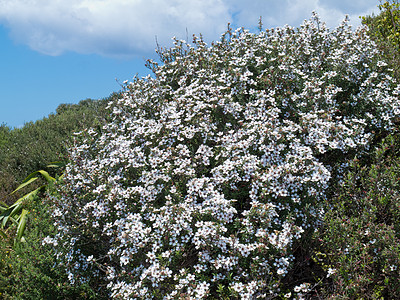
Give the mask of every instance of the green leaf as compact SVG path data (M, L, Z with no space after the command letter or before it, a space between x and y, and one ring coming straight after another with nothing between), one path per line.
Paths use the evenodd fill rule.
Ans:
M9 208L11 209L12 207L11 214L10 212L9 217L13 217L22 210L23 204L23 202L21 201L17 203L18 204Z
M1 201L0 202L1 207L0 205L0 207L8 208L8 206L5 202Z
M65 163L64 162L56 161L57 162L52 162L48 165L46 166L50 168L50 167L54 168L58 168L66 166L65 165Z
M19 185L11 194L11 195L13 194L19 190L30 184L38 179L38 177L29 178L29 175L24 181L24 182ZM32 175L31 173L30 177Z
M50 164L46 166L49 168L56 168L61 167L55 164Z
M7 223L9 220L13 222L13 223L17 223L16 222L12 214L12 211L10 210L8 210L1 214L0 218L1 224L0 228L4 228L3 229L6 227Z
M38 192L45 186L40 187L18 199L15 203L10 206L0 214L1 228L5 228L5 225L6 227L8 221L13 219L14 215L18 214L22 209L24 202L28 201L33 198L37 196Z
M30 184L35 181L39 178L37 175L37 174L41 174L45 179L48 183L55 182L56 180L56 179L49 175L49 173L43 170L39 170L32 173L27 177L25 179L11 194L13 194L19 190Z
M0 229L0 236L4 238L5 239L7 239L7 235L4 231Z
M25 195L20 198L9 207L10 208L20 205L21 202L27 201L37 196L38 192L46 186L41 186Z
M17 242L22 241L22 237L24 233L26 225L27 219L28 210L24 209L23 209L19 219L19 223L17 229Z
M14 217L10 217L9 220L11 220L12 223L16 226L18 226L18 222L17 219L16 221ZM18 217L19 219L19 216Z
M0 220L2 221L1 224L1 228L5 228L5 226L7 222L12 210L10 209L7 210L0 215Z
M9 206L4 203L0 205L0 211L3 212L9 208Z
M41 174L46 180L48 183L55 182L56 180L56 179L49 175L48 172L47 172L43 170L38 170L40 171L35 171Z

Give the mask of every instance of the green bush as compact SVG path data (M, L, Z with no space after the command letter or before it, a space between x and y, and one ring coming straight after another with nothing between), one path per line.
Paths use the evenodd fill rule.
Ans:
M66 153L65 148L71 140L73 132L81 131L88 127L96 126L96 122L101 125L106 117L104 110L108 101L117 96L113 96L106 99L97 101L88 99L82 101L76 105L70 105L62 104L57 110L55 114L51 114L46 118L33 122L26 123L22 128L17 128L10 131L7 143L2 146L6 148L0 159L0 166L2 170L13 174L19 183L29 174L37 170L45 168L49 161L59 161Z
M4 148L6 144L8 144L9 139L10 137L10 133L11 129L7 126L5 124L1 124L3 125L0 125L0 148L1 152L0 153L3 153Z
M374 42L376 43L382 55L394 71L394 76L398 79L400 79L400 5L398 0L390 0L384 1L379 5L380 12L378 15L364 16L362 18L362 23L368 26L369 30L369 34Z
M338 189L335 197L330 198L326 205L326 212L323 225L315 234L314 259L329 275L328 283L325 279L325 298L334 299L396 299L400 298L400 235L400 133L395 133L386 138L382 144L373 152L372 161L359 159L352 160L351 169Z
M12 192L15 187L14 185L16 181L13 174L6 171L5 161L8 154L8 150L7 148L10 143L11 129L3 123L0 127L0 162L2 162L0 169L0 200L7 201L7 204L12 204L14 199L9 199L7 196Z
M21 193L12 196L8 196L19 184L27 175L41 169L49 171L46 167L49 162L64 160L66 159L66 150L72 139L74 132L78 132L90 127L100 126L104 123L108 116L105 112L105 108L109 101L120 97L120 94L116 93L102 100L93 100L89 99L80 101L79 104L61 104L57 109L56 114L51 114L46 118L33 122L26 123L22 128L11 129L5 125L0 126L0 184L0 192L1 200L11 204L17 200ZM42 183L38 182L38 186Z
M7 242L3 240L0 244L0 298L13 300L18 299L46 299L50 300L57 299L103 299L86 285L74 286L69 284L68 278L64 270L56 268L56 255L53 247L41 243L46 236L53 234L55 230L49 211L49 207L45 200L34 199L31 203L27 205L27 209L30 211L28 225L29 230L26 231L25 236L27 242L17 244L16 247L11 247L12 241Z
M49 161L65 159L66 149L72 138L74 132L82 131L89 127L101 127L107 117L105 113L105 108L110 100L118 98L120 94L116 93L105 99L97 101L88 99L82 101L78 104L63 104L58 107L56 113L36 122L27 123L22 129L11 129L5 125L0 126L0 200L10 207L18 199L28 192L27 188L22 189L18 193L10 194L26 176L40 168L48 170L47 165ZM67 284L68 279L62 269L55 269L56 261L54 250L50 247L42 244L43 237L53 233L54 227L48 213L48 205L36 197L23 202L21 208L30 212L27 216L28 221L24 236L25 243L17 243L13 247L17 226L7 223L6 236L0 236L0 299L100 299L100 293L94 298L95 293L85 286L75 287ZM34 190L44 184L45 180L37 180L29 185L30 191ZM43 192L37 195L43 198Z

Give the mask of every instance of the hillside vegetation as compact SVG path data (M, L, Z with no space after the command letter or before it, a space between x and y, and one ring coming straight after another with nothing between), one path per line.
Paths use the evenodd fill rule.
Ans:
M13 202L16 197L7 197L19 184L23 179L33 172L41 169L45 169L50 162L65 160L67 153L67 149L72 141L73 133L81 131L89 127L94 127L99 126L105 122L106 118L105 110L107 103L118 96L118 94L114 94L109 97L101 100L93 100L89 99L80 101L79 104L62 104L57 108L56 112L41 120L27 123L21 128L12 129L4 124L0 126L0 199L9 203Z
M133 80L122 92L102 101L85 100L78 105L62 105L48 118L14 131L3 125L0 130L1 163L4 196L30 173L43 168L51 161L63 159L67 165L54 184L49 184L45 195L28 199L24 205L29 214L23 242L15 242L14 237L18 224L3 228L0 246L0 297L7 299L394 299L400 298L400 199L399 190L400 170L400 90L397 61L396 39L398 4L387 1L380 6L381 15L362 18L367 27L351 31L346 20L335 29L328 30L316 14L298 28L287 27L262 30L258 33L228 29L221 39L208 47L201 38L194 37L192 44L177 40L172 49L159 49L161 63L147 62L155 76Z

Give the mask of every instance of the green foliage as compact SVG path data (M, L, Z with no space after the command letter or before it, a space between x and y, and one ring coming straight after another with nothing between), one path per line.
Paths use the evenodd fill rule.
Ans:
M101 126L106 118L105 109L109 100L117 98L120 94L113 94L109 98L98 101L88 99L76 104L63 104L58 107L56 113L36 122L27 123L22 129L12 129L4 125L0 125L0 201L0 220L1 224L0 235L0 299L103 299L85 285L75 287L67 283L68 279L66 273L61 269L55 269L56 260L52 246L41 245L43 238L54 233L54 227L48 212L48 205L38 196L43 196L43 191L48 188L48 184L53 182L59 177L53 178L48 172L55 164L46 166L47 162L62 159L67 151L65 146L69 144L73 133L91 127ZM20 241L29 241L21 244Z
M13 194L24 188L28 186L32 186L32 183L39 179L41 177L43 177L47 183L36 188L21 197L11 205L9 206L5 203L0 203L0 231L5 238L7 232L10 228L7 224L12 222L16 227L16 236L14 240L14 245L20 242L25 242L24 234L27 220L27 216L28 212L25 208L30 202L35 200L38 196L41 191L45 189L51 184L62 178L62 175L56 178L49 175L49 173L43 170L39 170L29 175L12 193ZM48 167L58 167L63 166L63 163L54 163Z
M43 169L49 161L59 161L61 156L65 155L65 146L71 138L73 132L80 131L97 123L102 123L105 116L105 107L109 99L98 101L87 99L76 105L71 105L63 104L57 109L56 114L52 114L47 117L39 121L26 123L23 128L17 128L10 131L7 143L2 147L6 147L4 152L0 153L0 170L15 174L16 180L21 181L30 173L36 170Z
M398 0L389 0L379 4L380 14L376 16L365 16L361 17L363 24L369 27L371 37L376 43L382 54L388 61L391 68L393 68L395 77L400 79L400 70L399 66L400 58L400 5Z
M0 125L0 149L2 153L6 144L7 145L9 143L10 133L11 129L7 126L5 124L1 124L3 125Z
M315 262L327 272L330 277L325 279L325 288L326 298L335 299L398 299L400 295L400 284L398 280L400 276L400 165L400 133L395 133L387 138L374 152L371 163L364 159L354 159L351 169L337 193L326 205L327 210L322 228L315 234L314 257Z
M400 10L399 12L400 5L398 0L392 0L388 1L385 1L378 6L381 12L378 16L374 17L362 17L363 22L368 25L372 26L372 35L381 40L386 40L393 45L396 49L400 49Z
M41 120L27 123L24 127L20 128L11 129L5 125L0 126L0 199L10 205L17 200L20 194L13 194L13 197L8 196L27 175L37 170L50 171L47 167L48 162L64 160L66 153L66 146L71 142L72 134L83 130L86 128L100 126L107 117L106 111L106 107L109 101L120 96L116 93L102 100L93 100L89 99L79 102L79 104L62 104L57 108L56 112Z
M68 283L68 279L66 273L61 269L55 268L56 258L52 245L43 245L42 240L47 236L54 233L55 231L49 211L49 206L45 200L36 199L26 207L29 212L28 224L30 229L25 233L26 239L30 243L18 243L15 247L11 248L9 243L0 243L0 298L9 300L22 299L63 299L105 299L97 294L86 285L75 286Z

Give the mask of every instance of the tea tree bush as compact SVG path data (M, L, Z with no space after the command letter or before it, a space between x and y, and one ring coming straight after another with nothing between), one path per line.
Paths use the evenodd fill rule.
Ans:
M281 284L294 262L293 244L314 230L322 222L324 201L328 199L330 183L341 179L349 158L367 151L376 134L392 130L394 118L399 114L399 87L391 76L386 64L380 60L374 43L369 40L365 27L352 31L346 20L334 30L328 30L315 13L312 18L298 28L287 27L265 30L256 35L243 29L227 30L220 41L209 46L200 38L194 38L193 45L177 40L174 47L160 51L162 63L148 62L156 77L138 78L127 84L123 97L108 104L113 119L100 129L80 133L72 149L63 184L59 185L53 213L58 229L58 235L46 238L46 242L57 247L60 266L66 269L71 283L95 284L100 279L106 280L109 297L116 299L246 299L290 295L302 298L310 289L309 282L300 282L290 291L284 290Z

